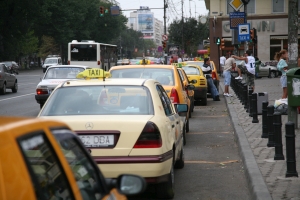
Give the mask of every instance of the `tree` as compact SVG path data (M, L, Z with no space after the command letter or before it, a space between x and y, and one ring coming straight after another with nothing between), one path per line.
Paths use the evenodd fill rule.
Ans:
M58 55L60 51L59 52L58 44L56 43L54 38L50 36L42 36L42 43L39 50L38 55L40 57L44 60L47 56L48 55Z

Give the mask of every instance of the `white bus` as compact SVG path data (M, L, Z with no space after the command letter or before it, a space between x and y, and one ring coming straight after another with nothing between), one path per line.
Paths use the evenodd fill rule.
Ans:
M117 45L107 44L95 42L96 41L87 40L79 42L76 40L71 41L73 42L68 43L68 64L71 65L81 65L88 66L94 68L99 68L103 69L107 71L113 66L117 66Z

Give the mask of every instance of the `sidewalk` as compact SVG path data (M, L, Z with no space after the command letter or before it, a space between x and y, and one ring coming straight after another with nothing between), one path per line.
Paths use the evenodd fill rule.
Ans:
M275 147L267 147L268 139L264 138L261 138L262 132L262 116L258 114L259 123L252 123L252 119L246 111L240 101L236 96L230 87L230 91L233 97L223 97L226 99L227 107L231 117L233 126L235 130L237 142L239 146L240 154L243 160L248 181L251 193L252 193L252 199L268 200L269 199L280 200L278 199L300 200L300 178L297 177L285 178L286 170L286 160L280 160L274 161ZM275 100L281 98L282 92L280 84L280 78L272 78L270 79L265 77L260 79L255 80L255 92L267 92L269 97L269 105L273 105ZM295 129L296 139L296 167L299 177L300 177L300 136L299 138L300 129ZM287 121L287 115L282 115L282 133L283 153L286 159L286 153L285 124ZM224 88L223 78L220 79L220 97L222 96ZM298 116L298 125L300 116Z

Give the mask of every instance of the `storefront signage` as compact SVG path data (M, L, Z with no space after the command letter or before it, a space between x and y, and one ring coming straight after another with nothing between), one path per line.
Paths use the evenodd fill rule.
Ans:
M275 21L256 21L256 30L259 32L263 31L261 32L269 31L274 32L275 30ZM231 27L230 26L230 22L225 22L223 25L223 30L226 32L230 32ZM251 21L248 21L249 24L250 22L250 27L253 27Z

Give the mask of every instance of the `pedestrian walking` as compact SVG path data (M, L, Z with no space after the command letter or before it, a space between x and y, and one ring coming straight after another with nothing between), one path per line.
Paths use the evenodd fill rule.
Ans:
M236 67L236 63L234 58L230 57L224 62L223 76L224 78L224 86L225 84L224 92L224 96L229 97L233 96L233 95L229 93L229 86L231 82L231 70Z
M217 89L214 83L213 84L212 74L211 76L212 72L212 69L210 65L210 59L208 58L204 58L204 63L201 68L202 68L202 70L207 80L208 88L209 86L210 90L211 94L214 101L220 101L219 96L218 90Z
M288 66L286 61L288 58L288 54L287 50L284 49L279 52L276 52L275 56L274 57L275 60L278 61L277 68L282 74L280 80L282 89L283 89L282 99L287 99L288 94L287 87L287 80L286 73L288 70Z
M226 58L223 54L220 58L220 65L221 69L220 67L221 71L221 74L223 74L225 62L226 60Z
M252 54L251 50L247 50L243 57L241 57L233 55L231 57L235 58L236 59L245 61L245 65L238 65L238 72L239 76L234 79L243 79L242 74L242 73L247 74L248 84L248 86L252 88L254 92L255 84L254 85L255 74L255 59L252 55Z

